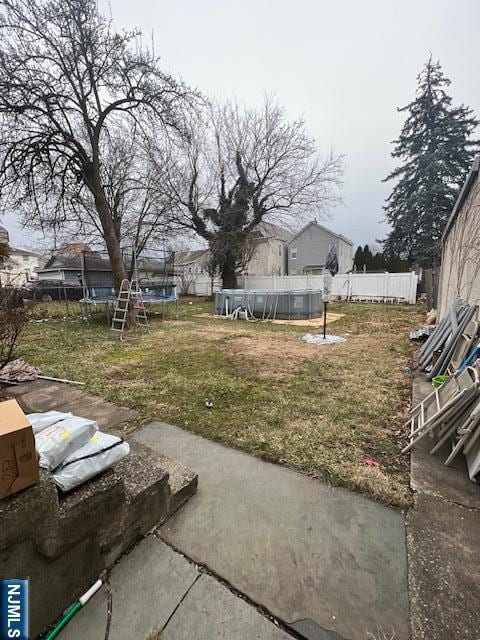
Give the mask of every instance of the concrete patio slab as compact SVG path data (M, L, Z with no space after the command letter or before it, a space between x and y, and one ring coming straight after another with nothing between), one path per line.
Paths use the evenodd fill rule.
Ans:
M164 627L182 599L200 575L190 563L151 534L143 540L113 568L109 581L112 601L112 611L109 637L113 640L144 640L148 634L160 631ZM107 621L107 590L105 586L75 617L60 635L61 640L104 640Z
M136 432L134 437L143 443L195 469L199 475L199 492L160 531L162 537L182 552L200 563L204 563L253 601L264 606L276 616L291 624L303 622L311 639L342 638L350 640L365 640L369 632L376 633L380 625L387 632L394 630L396 640L407 640L409 636L405 531L402 513L345 490L332 488L323 483L205 439L168 424L154 422Z
M123 423L133 418L137 413L132 409L115 405L101 398L89 395L80 387L68 384L42 380L5 388L1 394L17 398L26 413L48 411L53 409L63 411L67 411L96 421L101 429L111 431Z
M235 595L209 575L201 575L189 591L168 623L161 636L162 640L234 640L291 640L291 636L276 626L247 603Z
M29 391L21 396L20 399L22 406L26 412L35 411L37 412L48 411L67 404L86 395L80 388L67 384L51 382L45 385L40 385L36 388L34 387Z
M480 636L480 566L478 562L478 550L480 546L480 512L462 507L431 496L420 493L415 496L415 506L408 514L407 527L409 562L409 581L413 640L478 640Z
M460 455L454 460L451 466L446 467L443 463L451 451L451 447L448 443L434 455L430 455L430 450L434 445L434 441L427 437L416 446L411 455L411 477L410 482L412 489L471 508L480 509L480 486L470 481L464 456Z
M17 397L24 395L32 391L38 390L42 388L48 387L52 385L52 381L42 380L44 379L34 380L36 381L25 382L13 385L6 385L0 389L0 396Z
M130 419L134 418L137 413L133 410L125 407L117 406L100 398L94 398L86 394L69 402L62 403L61 410L70 411L75 415L79 415L96 421L100 429L108 431L112 431Z
M110 626L108 636L112 640L145 640L152 638L166 640L257 640L290 640L291 636L262 615L252 606L234 594L212 577L201 573L180 554L174 551L155 536L149 535L128 555L123 557L112 571L108 582L72 620L59 636L60 640L105 640L109 606L111 606Z

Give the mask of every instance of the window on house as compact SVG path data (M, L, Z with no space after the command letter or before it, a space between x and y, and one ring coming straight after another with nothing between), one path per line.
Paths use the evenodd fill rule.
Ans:
M280 243L279 248L279 252L278 254L280 258L282 255L282 246Z
M297 248L291 248L291 259L296 259L297 257Z

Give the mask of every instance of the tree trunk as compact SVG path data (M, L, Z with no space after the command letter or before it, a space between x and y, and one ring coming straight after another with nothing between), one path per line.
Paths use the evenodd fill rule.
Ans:
M103 193L95 194L95 200L96 208L102 225L103 235L108 253L113 276L114 286L116 293L118 294L123 280L128 278L124 260L122 254L119 239L115 229L108 204ZM127 329L133 326L135 318L135 310L132 303L130 303L125 325Z
M221 268L222 288L227 289L235 289L237 286L237 275L232 267L228 264L222 264Z
M127 274L121 250L120 243L117 237L108 211L106 216L100 214L99 208L97 203L97 209L99 213L102 224L103 234L110 261L113 277L115 290L118 294L122 280L127 278Z

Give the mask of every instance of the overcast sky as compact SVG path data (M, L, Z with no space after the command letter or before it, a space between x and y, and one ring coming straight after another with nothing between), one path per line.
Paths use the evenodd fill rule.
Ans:
M157 54L161 56L164 68L211 96L226 97L234 96L250 104L258 104L265 94L275 94L292 118L303 115L320 148L327 151L331 148L346 155L343 194L344 204L333 209L325 225L361 244L383 237L389 228L382 221L382 205L393 184L380 182L393 167L390 141L398 136L403 120L395 109L413 99L418 74L431 51L451 80L450 92L455 103L465 102L480 116L480 95L478 42L480 37L480 1L475 0L345 0L341 3L323 0L134 0L110 0L111 12L118 28L140 27L149 39L153 35ZM15 244L26 247L31 240L9 220L5 220ZM99 0L100 7L108 6L104 0Z

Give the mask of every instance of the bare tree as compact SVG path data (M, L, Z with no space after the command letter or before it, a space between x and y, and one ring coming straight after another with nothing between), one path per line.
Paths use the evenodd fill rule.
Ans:
M161 167L152 165L150 156L145 145L145 134L139 135L135 126L129 130L122 130L115 136L109 136L108 145L103 154L103 162L102 171L105 196L109 206L117 235L124 253L124 261L128 273L128 277L132 277L134 267L133 256L139 257L144 250L164 244L166 237L171 237L175 230L175 221L176 204L169 191L168 185L161 177ZM71 200L70 219L64 221L62 227L70 229L70 237L81 238L90 242L102 244L103 236L92 195L87 190L74 194Z
M143 131L147 122L155 121L157 135L161 140L171 132L183 134L184 109L196 101L197 95L174 78L161 71L154 53L141 45L139 32L118 33L113 30L111 22L98 13L95 0L0 0L0 113L2 117L0 135L0 191L4 205L23 211L27 222L35 222L42 227L57 228L76 219L89 222L97 229L108 250L116 287L126 275L121 249L122 232L134 234L147 229L147 217L158 215L151 200L138 210L144 223L133 231L124 214L128 198L135 198L131 179L124 193L120 169L130 166L118 141L132 135L132 130ZM112 169L119 183L112 183ZM142 238L133 238L131 242L143 242Z
M208 241L214 264L221 274L224 287L235 287L237 274L244 269L254 247L251 234L262 221L273 220L283 223L307 214L323 214L327 206L338 201L338 191L344 158L332 154L322 160L319 156L313 138L307 133L304 120L287 121L284 109L268 98L260 110L241 108L235 103L210 107L208 117L193 123L191 135L183 140L175 161L169 167L168 175L172 196L177 200L179 215L178 222ZM154 155L159 165L165 168L161 150L155 149Z

